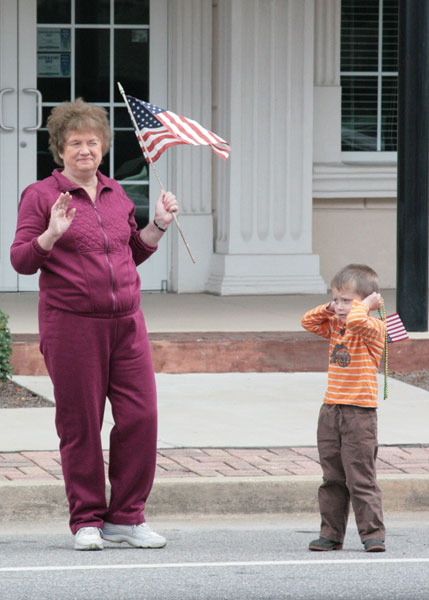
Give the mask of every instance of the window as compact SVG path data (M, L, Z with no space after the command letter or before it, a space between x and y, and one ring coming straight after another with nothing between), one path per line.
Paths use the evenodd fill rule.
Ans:
M341 135L343 152L394 152L397 148L397 96L398 76L397 72L398 54L398 0L342 0L341 21L341 74L342 100Z

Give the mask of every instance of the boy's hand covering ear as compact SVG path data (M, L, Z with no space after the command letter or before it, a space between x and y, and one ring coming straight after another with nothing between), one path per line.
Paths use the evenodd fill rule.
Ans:
M381 294L376 292L372 293L362 300L363 303L367 305L370 311L378 309L382 307L382 301Z

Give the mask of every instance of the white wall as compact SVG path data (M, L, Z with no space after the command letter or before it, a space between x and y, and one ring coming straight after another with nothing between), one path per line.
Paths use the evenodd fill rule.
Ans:
M374 268L379 275L381 288L395 288L396 284L396 201L392 199L315 199L313 203L313 251L320 255L321 275L328 284L334 274L345 265L351 263L364 263Z

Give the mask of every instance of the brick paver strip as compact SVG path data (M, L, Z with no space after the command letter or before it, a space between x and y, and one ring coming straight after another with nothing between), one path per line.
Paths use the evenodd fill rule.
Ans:
M183 478L216 477L220 478L253 477L257 476L270 478L282 476L305 475L322 475L316 447L282 447L281 448L171 448L158 450L156 476L160 478ZM23 452L0 452L0 481L62 480L60 455L58 451L27 451ZM429 474L429 445L425 446L381 446L378 453L377 468L379 474ZM108 466L108 452L104 451L104 456L106 471Z

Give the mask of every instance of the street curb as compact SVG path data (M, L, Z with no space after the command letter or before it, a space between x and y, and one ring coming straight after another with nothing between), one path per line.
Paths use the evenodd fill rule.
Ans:
M322 478L318 476L280 476L271 478L262 477L212 478L177 478L157 480L151 493L145 515L149 517L158 517L196 514L215 515L295 513L300 512L318 513L317 490ZM68 519L68 511L63 481L6 482L0 483L0 524L16 520ZM379 475L378 481L383 493L383 507L386 512L401 512L426 510L429 503L429 475Z

